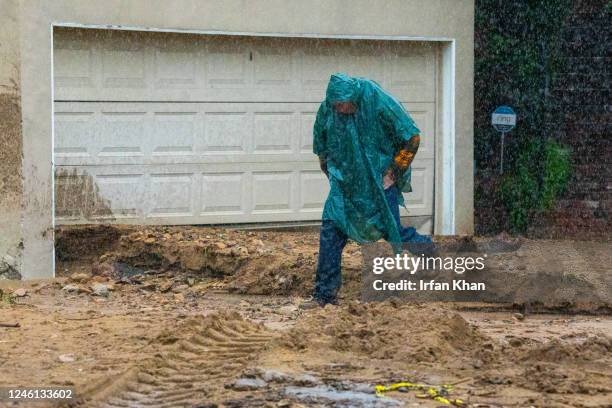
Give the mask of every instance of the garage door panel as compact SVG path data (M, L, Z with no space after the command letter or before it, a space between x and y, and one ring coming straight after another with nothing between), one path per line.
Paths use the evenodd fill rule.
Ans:
M151 224L178 223L219 223L219 216L233 216L230 222L250 222L254 219L262 219L263 215L274 221L304 219L315 219L320 216L328 190L327 180L314 163L305 170L296 170L294 162L282 163L254 163L245 171L235 171L236 167L231 164L182 165L154 166L64 166L57 168L56 181L56 214L59 224L105 221Z
M421 139L417 155L418 158L434 158L435 154L434 146L435 140L435 104L422 104L404 103L405 108L409 111L411 116L415 122L420 131Z
M311 153L313 150L313 128L316 118L318 105L315 109L314 105L312 110L301 110L299 119L300 123L300 139L299 146L300 152Z
M434 163L433 159L421 159L415 161L412 165L412 177L411 182L412 188L412 192L404 194L405 201L407 209L402 209L402 215L417 216L428 215L432 215L433 199L433 169Z
M303 213L306 212L314 212L319 213L322 209L329 190L329 184L326 177L319 169L315 171L302 171L300 174L300 186L299 190L300 196L300 200L299 211Z
M273 41L268 44L261 44L253 49L252 53L253 57L251 61L253 68L253 82L255 86L291 89L295 87L296 77L296 62L295 52L289 53L286 51L290 45L285 41Z
M253 153L266 153L270 152L285 153L291 153L296 150L294 141L295 139L297 125L294 112L289 111L287 112L254 112L253 141Z
M247 173L228 173L221 172L219 173L203 173L202 180L202 193L200 197L200 214L204 217L224 214L241 215L244 213L247 206L245 199L248 192L246 177Z
M408 215L430 217L433 212L433 175L434 168L436 51L419 43L340 40L237 37L67 29L58 29L54 35L55 123L56 206L58 223L111 222L154 224L195 224L319 220L329 187L312 151L312 127L330 75L338 71L372 78L394 94L411 113L421 131L422 143L413 168L413 193L407 194Z
M207 55L206 67L207 66L206 78L203 82L208 87L213 89L221 87L225 88L230 87L245 87L249 82L250 67L248 64L248 58L246 51L238 52L217 52L213 50Z
M153 115L153 122L150 145L152 149L151 154L160 159L167 156L184 155L193 155L196 150L196 143L197 135L201 133L199 127L201 124L198 117L198 112L155 112Z
M243 102L248 101L319 102L323 97L329 76L335 72L346 72L351 75L368 77L375 80L401 100L431 102L435 100L435 80L436 52L421 43L309 39L282 39L187 35L168 37L155 33L110 32L95 30L57 30L54 38L55 60L55 100L115 101L119 100L144 101ZM73 39L74 31L79 31L79 39Z
M254 172L252 175L252 200L254 213L271 212L290 212L292 201L292 185L294 181L292 172L275 171L273 172Z
M390 73L390 77L386 87L400 99L419 98L416 100L431 101L435 101L434 86L435 75L433 75L435 64L434 55L429 55L418 54L407 56L397 56L391 57L389 63Z
M115 157L124 159L129 162L135 158L144 156L146 150L143 145L141 139L143 134L146 134L147 122L146 112L142 111L136 112L101 112L92 118L99 126L94 126L95 130L95 138L92 140L82 139L81 142L90 149L92 158L97 157L101 160L105 157ZM62 137L61 133L58 137Z
M191 104L127 103L123 104L103 103L72 103L56 102L56 128L55 164L62 165L141 164L216 161L311 161L315 159L312 153L312 128L318 104Z
M157 88L192 88L197 86L197 71L199 67L198 58L194 58L194 54L190 52L171 51L165 50L156 50L155 55L155 84Z
M284 104L278 103L248 104L122 103L55 102L55 164L60 165L142 164L217 161L253 161L268 160L291 161L309 161L317 159L312 154L312 129L319 104ZM422 132L422 143L418 154L419 158L434 158L434 104L405 103Z
M97 85L111 90L118 89L146 88L148 83L147 72L147 56L144 49L131 47L132 48L100 50L91 50L101 61L101 65L99 65L95 77L102 83Z
M54 131L55 135L54 146L54 155L56 162L69 160L71 157L79 162L88 162L91 158L91 153L92 147L90 143L95 140L95 129L92 125L95 121L93 111L87 111L90 109L83 109L83 111L75 112L55 112L54 121Z
M56 89L75 88L94 88L96 84L94 65L94 55L92 50L85 48L86 44L81 48L76 47L72 44L68 44L65 49L58 49L54 51L54 80Z
M143 182L144 174L131 172L124 174L118 174L111 170L97 174L93 178L94 186L91 193L94 200L107 203L102 210L94 213L94 218L106 219L111 217L116 219L127 218L142 218L144 211L142 198L145 192L143 188Z
M150 181L151 187L150 191L151 195L149 201L151 206L148 217L164 217L187 216L193 215L193 202L192 197L194 193L194 175L189 173L159 174L153 173L150 177Z
M312 129L318 104L202 104L127 103L123 104L99 103L58 103L56 122L56 164L62 169L76 168L94 172L93 184L97 185L97 174L101 174L100 202L109 202L104 213L86 211L84 215L78 207L58 215L60 222L79 222L79 217L69 217L74 213L101 221L110 221L109 214L117 212L116 220L127 222L160 223L166 222L179 223L189 219L191 223L220 222L214 217L235 215L233 222L253 222L265 213L277 221L280 213L290 213L294 219L308 219L315 214L320 214L328 189L327 181L318 168L316 157L312 153ZM428 160L428 148L433 142L429 129L433 129L433 104L405 103L423 132L423 142L414 165L413 192L407 196L410 215L431 215L433 204L433 190L427 186L434 179L425 177L425 173L433 175L433 160ZM136 175L124 174L130 169L138 169L139 187L134 187ZM122 202L122 193L135 201ZM262 172L252 172L262 166L266 169Z
M242 154L247 152L251 134L250 118L247 112L205 112L204 116L204 136L203 136L205 152L212 154Z
M178 223L194 224L203 223L220 223L218 216L233 215L231 222L251 222L255 219L262 220L261 214L269 214L269 221L316 219L320 216L329 188L326 178L314 164L309 170L294 170L294 163L279 164L260 163L251 165L252 170L241 172L232 171L236 166L194 165L167 166L161 174L159 166L58 167L56 179L56 215L59 223L75 223L109 221L151 224ZM413 192L405 195L408 211L402 210L402 215L431 215L433 192L429 178L431 163L415 163L413 170ZM279 216L283 212L291 217Z

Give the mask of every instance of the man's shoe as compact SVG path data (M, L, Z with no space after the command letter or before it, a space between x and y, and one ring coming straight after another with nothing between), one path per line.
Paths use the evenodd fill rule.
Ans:
M300 304L298 308L301 310L310 310L319 308L324 307L325 303L319 300L312 297L311 297Z
M337 300L327 301L326 301L312 297L299 304L299 309L302 310L310 310L324 307L328 304L337 305Z

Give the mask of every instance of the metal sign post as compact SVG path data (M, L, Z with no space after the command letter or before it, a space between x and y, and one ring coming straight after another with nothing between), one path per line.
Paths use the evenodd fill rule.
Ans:
M516 124L516 115L512 108L508 106L500 106L496 108L492 115L492 125L497 131L501 133L501 147L500 170L500 174L503 174L504 148L505 134L512 130Z

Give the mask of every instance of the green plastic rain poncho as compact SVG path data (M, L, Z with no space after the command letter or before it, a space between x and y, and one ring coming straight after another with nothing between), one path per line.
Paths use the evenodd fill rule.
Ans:
M394 156L411 137L420 133L414 122L398 101L373 81L363 78L350 77L344 74L335 74L330 77L325 100L320 105L314 126L313 152L326 160L330 186L330 191L324 207L323 220L330 220L350 238L360 243L385 239L392 243L401 243L399 232L386 200L383 188L383 176L392 164ZM357 107L355 114L340 114L334 108L334 103L352 101ZM401 180L395 182L400 191L411 192L410 179L411 172L409 167ZM402 196L400 204L404 204Z

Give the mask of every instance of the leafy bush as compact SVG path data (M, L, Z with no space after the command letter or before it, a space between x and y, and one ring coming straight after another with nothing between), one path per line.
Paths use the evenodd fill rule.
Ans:
M545 160L543 177L543 181L541 189L541 194L538 208L541 210L548 210L552 208L557 198L564 190L569 180L571 171L570 154L570 150L554 142L548 142L545 146Z
M553 141L547 141L542 145L537 141L533 141L519 156L513 172L505 176L501 183L499 192L510 218L511 229L515 232L520 232L524 231L533 217L538 215L543 211L551 209L559 195L567 184L571 171L570 157L569 150Z

